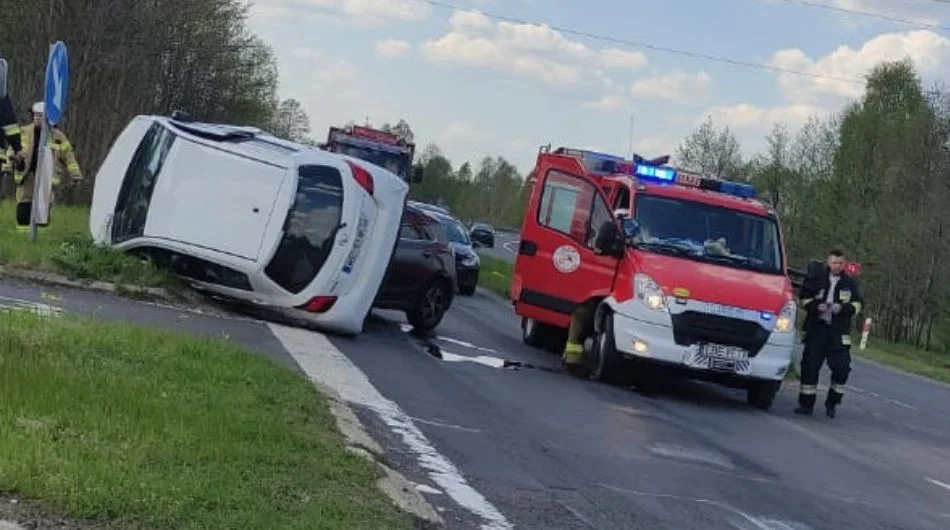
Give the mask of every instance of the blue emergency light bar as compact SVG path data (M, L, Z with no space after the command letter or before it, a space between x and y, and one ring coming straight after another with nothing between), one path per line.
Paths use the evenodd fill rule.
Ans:
M702 177L698 175L679 172L674 168L651 165L642 163L634 165L632 173L639 179L667 184L677 184L735 196L743 198L753 198L756 194L755 188L749 184Z
M651 180L656 180L666 182L675 182L676 180L677 173L675 169L667 167L660 167L643 164L636 164L634 172L636 176L645 178Z

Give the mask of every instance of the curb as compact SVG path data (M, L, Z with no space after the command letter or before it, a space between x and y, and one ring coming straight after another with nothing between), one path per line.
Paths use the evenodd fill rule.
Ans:
M443 527L445 522L432 505L415 488L412 483L401 474L383 463L384 450L367 432L353 410L336 391L312 379L312 384L326 397L330 410L336 420L337 426L344 438L347 450L362 457L380 468L383 473L376 486L402 510L428 523Z
M163 303L180 307L186 304L201 306L208 302L192 290L186 290L181 293L173 293L164 288L133 286L95 280L73 280L61 274L0 266L0 279L6 278L29 282L34 284L108 294L131 300L155 303Z

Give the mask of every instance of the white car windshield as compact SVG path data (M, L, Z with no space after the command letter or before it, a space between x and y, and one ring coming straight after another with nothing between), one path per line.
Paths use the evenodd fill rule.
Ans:
M778 227L775 219L693 201L643 194L636 197L635 216L640 228L633 242L637 248L650 252L667 254L692 260L719 264L730 267L780 275L783 271Z

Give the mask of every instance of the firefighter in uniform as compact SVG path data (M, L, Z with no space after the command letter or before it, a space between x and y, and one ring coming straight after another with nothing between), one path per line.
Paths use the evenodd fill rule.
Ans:
M4 89L6 87L0 87L0 127L3 133L0 137L0 172L5 172L14 170L13 165L18 162L18 156L22 152L21 138L21 130L17 120L12 100L9 95Z
M29 229L31 218L36 168L38 161L38 147L41 123L44 116L45 108L43 102L36 102L31 109L33 119L32 123L22 128L22 141L25 158L23 166L14 170L14 179L16 186L16 199L17 205L16 214L17 230L24 231ZM54 171L52 179L54 189L60 185L66 173L75 181L82 180L82 175L72 147L66 135L58 128L50 127L48 145L54 158ZM54 199L51 195L51 206Z
M863 300L854 279L845 273L843 253L833 249L827 260L824 274L817 278L807 280L800 291L800 305L806 313L804 325L805 338L801 364L801 378L799 398L799 405L794 411L799 414L811 414L817 399L817 386L822 365L826 361L831 371L831 382L825 402L826 413L830 418L835 416L837 406L841 403L851 367L851 335L853 318L862 310Z

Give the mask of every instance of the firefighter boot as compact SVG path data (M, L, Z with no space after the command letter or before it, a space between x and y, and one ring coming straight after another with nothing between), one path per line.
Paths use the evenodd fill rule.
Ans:
M825 404L827 417L834 418L836 415L836 409L843 399L843 393L840 387L844 385L832 384L828 391Z
M587 312L585 306L579 305L572 314L568 335L564 351L563 350L562 361L567 372L581 377L585 375L586 371L584 360L583 331Z
M795 413L805 415L811 415L816 401L816 388L811 385L801 385L799 396L799 406L794 411Z

